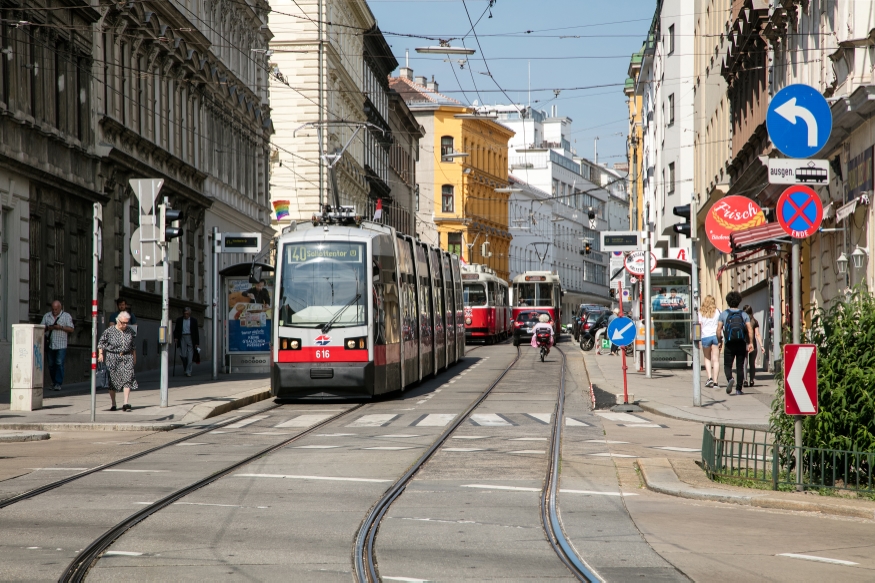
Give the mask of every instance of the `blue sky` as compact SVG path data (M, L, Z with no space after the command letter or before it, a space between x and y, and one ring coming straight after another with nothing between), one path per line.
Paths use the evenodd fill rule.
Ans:
M482 18L476 26L481 51L473 34L467 34L471 28L462 0L369 0L369 5L401 65L407 48L415 75L434 76L442 92L465 103L507 103L507 99L498 89L496 83L517 103L528 103L529 62L531 66L531 105L549 111L550 105L557 105L560 113L573 119L571 142L579 154L592 160L594 138L598 136L599 161L610 164L625 161L625 136L628 126L625 96L622 90L631 54L639 50L649 28L655 7L655 0L495 0L490 10L488 0L466 0L472 21ZM400 36L392 33L423 35L439 38L458 37L450 44L478 49L461 70L457 63L444 62L446 56L417 54L414 47L436 45L437 41ZM487 65L495 81L487 75ZM553 89L561 89L557 99Z

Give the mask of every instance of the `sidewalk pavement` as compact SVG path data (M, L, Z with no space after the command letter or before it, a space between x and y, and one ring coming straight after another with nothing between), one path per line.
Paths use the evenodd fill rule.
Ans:
M771 373L757 371L754 388L741 387L745 394L740 396L725 394L726 383L721 368L720 385L710 388L704 387L707 377L701 372L702 407L693 407L692 378L692 368L663 369L654 367L651 379L647 379L643 372L638 372L634 357L627 357L627 381L630 400L646 411L664 416L688 421L724 423L763 429L768 429L772 401L777 387ZM605 402L608 396L611 405L615 403L613 395L623 395L622 360L620 356L596 355L594 351L587 352L581 351L598 402Z
M43 390L43 408L35 411L10 411L8 402L0 403L0 432L7 434L12 431L73 431L112 430L155 431L170 430L233 410L270 397L270 383L268 374L220 374L218 380L212 382L210 362L195 367L195 373L191 378L178 374L169 378L168 407L160 408L159 369L137 374L139 389L130 393L130 403L133 409L129 412L122 412L123 394L116 393L118 411L109 412L110 400L107 391L97 391L96 423L90 423L91 397L89 382L65 385L60 392Z

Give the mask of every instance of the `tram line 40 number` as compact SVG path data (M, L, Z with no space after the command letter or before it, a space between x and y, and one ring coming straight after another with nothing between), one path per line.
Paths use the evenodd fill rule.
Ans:
M330 357L330 353L329 349L324 349L322 350L317 350L315 351L315 355L316 359L329 359Z

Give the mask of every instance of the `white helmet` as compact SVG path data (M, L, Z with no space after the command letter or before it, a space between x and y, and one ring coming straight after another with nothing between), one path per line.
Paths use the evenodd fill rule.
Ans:
M541 314L539 317L539 321L542 323L549 323L550 321L550 316L546 314Z

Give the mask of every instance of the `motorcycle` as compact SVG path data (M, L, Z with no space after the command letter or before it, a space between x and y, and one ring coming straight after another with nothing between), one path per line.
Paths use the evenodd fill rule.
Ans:
M606 326L602 324L598 324L593 326L588 330L581 330L580 335L580 348L585 351L591 351L595 345L595 338L597 331Z
M543 363L545 359L545 356L549 353L551 340L551 335L549 331L538 330L536 334L536 341L538 346L540 350L540 358Z

